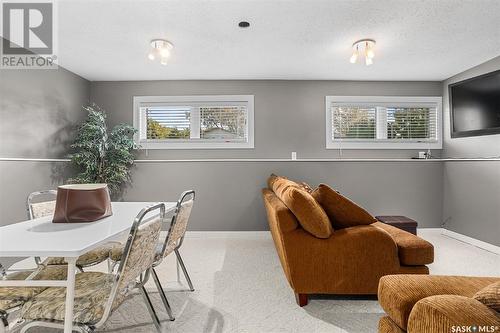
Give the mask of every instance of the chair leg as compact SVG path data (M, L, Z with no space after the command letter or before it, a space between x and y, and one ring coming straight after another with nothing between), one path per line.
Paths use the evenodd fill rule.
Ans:
M146 289L141 284L140 289L146 304L148 310L153 320L153 322L159 333L160 331L161 333L161 324L159 319L155 311L152 303L148 294L147 293Z
M192 283L187 271L187 270L180 254L177 248L174 251L175 253L182 270L189 286L191 292L195 290Z
M0 311L0 333L2 333L6 332L6 328L8 328L7 314L2 311Z
M165 308L170 320L174 322L175 319L168 301L163 289L156 272L154 268L153 267L152 272L153 279L159 292L160 296Z
M109 274L113 273L113 269L114 267L113 263L112 263L110 258L109 258L106 260L107 264L108 272Z

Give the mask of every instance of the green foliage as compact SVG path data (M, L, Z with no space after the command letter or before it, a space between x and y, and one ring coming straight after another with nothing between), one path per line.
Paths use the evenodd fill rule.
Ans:
M120 190L124 184L130 181L130 169L134 161L134 156L133 152L137 147L132 137L136 131L132 126L125 124L116 125L108 134L105 111L95 104L83 108L88 114L87 119L79 126L75 140L71 147L73 152L70 156L72 164L76 167L78 173L75 177L68 180L71 183L107 183L111 193L116 195Z
M428 108L409 108L405 109L396 109L394 112L394 122L389 122L387 132L389 139L409 139L422 138L424 139L429 137L429 126L430 112Z
M243 113L238 107L201 107L200 111L202 115L201 120L203 129L204 127L206 131L217 128L222 129L231 133L236 134L244 132L245 122L240 118L244 118Z
M148 119L147 124L147 139L162 139L177 138L181 138L190 139L190 128L183 129L179 129L172 127L166 127L162 125L156 121L152 119Z
M373 139L376 137L375 119L366 119L361 122L356 122L350 126L346 134L345 133L345 138L354 139Z

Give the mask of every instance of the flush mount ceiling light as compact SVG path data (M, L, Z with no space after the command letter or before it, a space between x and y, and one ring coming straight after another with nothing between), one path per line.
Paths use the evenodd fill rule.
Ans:
M376 41L372 39L362 39L353 43L352 47L353 51L352 55L350 58L350 63L356 63L360 55L364 55L365 59L365 64L368 66L373 64L373 59L375 55L374 53L374 49Z
M148 59L152 60L152 61L156 59L160 59L160 63L163 65L167 65L169 56L170 56L171 51L173 48L173 44L166 40L160 39L155 39L150 42L151 48L151 49L148 55Z

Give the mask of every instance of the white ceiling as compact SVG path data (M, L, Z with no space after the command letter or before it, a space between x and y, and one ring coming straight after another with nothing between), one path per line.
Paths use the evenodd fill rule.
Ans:
M441 80L500 55L500 0L384 0L368 1L358 0L340 1L290 0L286 1L232 0L195 1L191 0L161 1L65 0L58 3L58 15L59 61L62 66L90 80L247 79L324 79L347 80ZM374 65L368 67L361 63L350 65L351 44L359 38L372 38L377 41ZM169 39L175 46L168 67L148 60L149 41L154 38ZM236 27L239 20L249 20L251 28L243 29Z

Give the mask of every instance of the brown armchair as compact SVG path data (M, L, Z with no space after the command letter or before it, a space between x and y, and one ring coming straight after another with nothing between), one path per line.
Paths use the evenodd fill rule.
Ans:
M296 296L297 302L301 307L308 303L308 294L357 294L361 295L376 294L379 280L383 276L389 274L428 274L428 268L424 265L433 262L433 248L431 244L415 236L405 232L400 233L398 229L384 225L384 229L376 223L369 225L362 225L335 230L331 236L325 239L317 238L303 229L298 222L295 216L273 191L263 188L263 196L270 228L279 257L286 276ZM401 258L405 254L405 263L403 264Z

